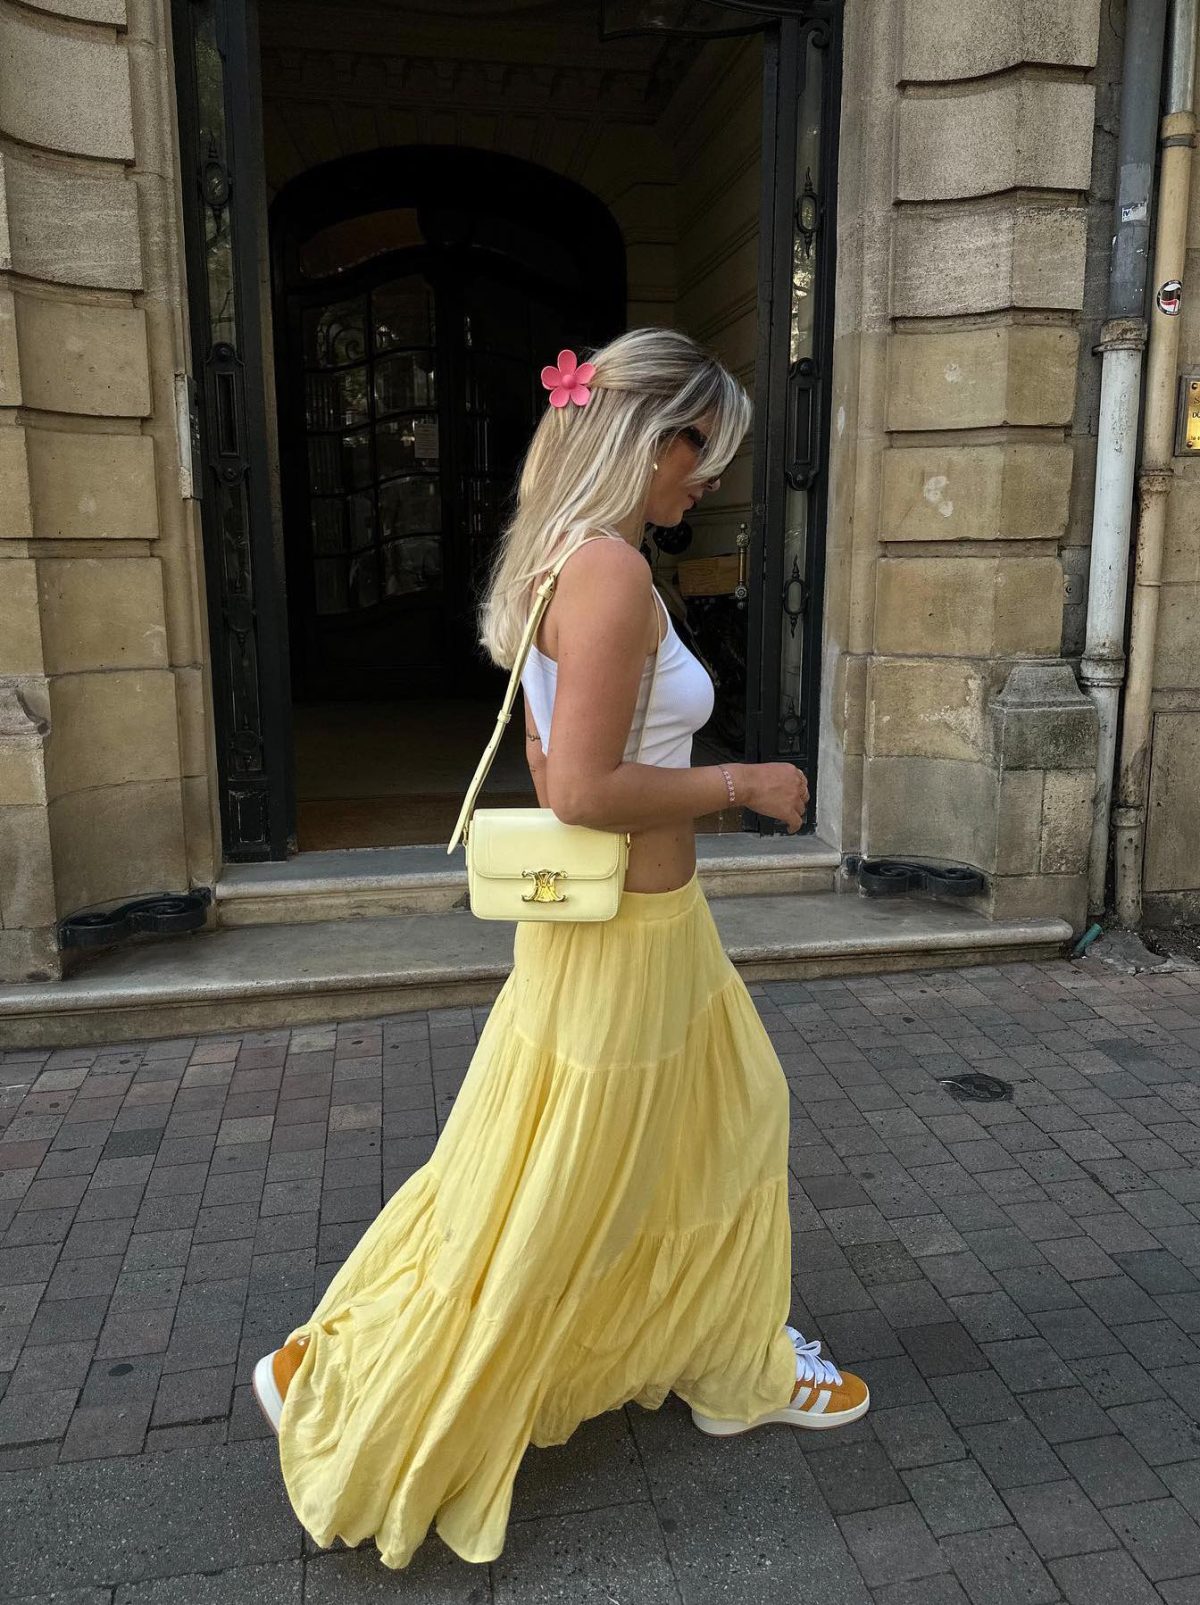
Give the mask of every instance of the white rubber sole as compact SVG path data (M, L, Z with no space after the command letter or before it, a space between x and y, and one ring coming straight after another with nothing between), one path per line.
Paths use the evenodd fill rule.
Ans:
M283 1404L283 1399L274 1380L273 1365L274 1352L258 1360L252 1375L252 1386L255 1398L265 1418L275 1434L278 1435Z
M769 1413L750 1422L744 1422L707 1417L693 1409L691 1413L694 1425L705 1434L718 1437L735 1436L768 1424L784 1424L807 1430L828 1430L847 1425L863 1416L871 1406L869 1392L860 1404L847 1410L820 1414L788 1407Z

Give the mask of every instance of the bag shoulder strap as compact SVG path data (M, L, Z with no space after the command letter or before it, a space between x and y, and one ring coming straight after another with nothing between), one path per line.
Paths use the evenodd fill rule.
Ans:
M586 535L558 557L536 590L534 603L519 644L493 732L484 750L468 788L447 848L448 855L462 841L466 840L470 818L510 718L523 669L540 624L554 591L559 573L569 557L589 540L624 537L601 534ZM641 755L662 644L660 638L653 655L650 681L635 762Z

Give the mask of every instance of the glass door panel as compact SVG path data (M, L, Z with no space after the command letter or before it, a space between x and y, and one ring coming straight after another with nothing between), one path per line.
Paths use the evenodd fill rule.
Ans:
M315 368L333 368L364 359L366 345L366 301L361 297L349 302L310 309L305 318L305 359L308 366Z
M301 318L303 355L312 609L308 677L313 693L324 695L371 694L360 676L373 663L379 692L396 694L395 676L420 667L433 668L441 656L443 541L436 299L433 286L422 273L391 277L358 295L306 306Z
M433 287L424 277L410 276L379 286L372 292L373 334L374 350L379 353L402 347L435 347L437 338L437 324Z
M806 749L805 680L809 592L809 530L812 513L812 483L818 469L818 398L817 303L823 169L822 112L829 51L809 35L805 44L802 87L797 113L794 170L795 179L788 329L790 459L783 505L782 570L778 734L778 752L802 762Z
M541 275L542 263L523 263L458 239L358 262L339 279L296 281L284 295L289 345L278 391L291 412L294 433L281 432L293 639L305 642L296 692L306 700L499 694L504 678L486 659L477 642L479 600L508 513L519 465L546 402L539 371L563 347L611 334L588 298Z
M369 417L361 370L350 370L348 374L326 373L309 373L306 378L306 416L309 429L313 431L333 431L363 423Z
M387 419L378 424L376 434L377 475L380 480L390 479L401 474L426 473L432 476L437 474L439 459L439 431L437 414L433 413Z
M345 503L342 498L322 497L313 499L311 524L314 555L321 558L341 555L346 549Z
M351 554L348 568L347 583L348 607L360 611L372 608L378 603L380 595L380 569L378 552L373 546Z
M442 520L442 507L439 481L431 476L394 478L380 485L378 492L380 539L384 542L417 534L423 534L437 540Z
M442 542L435 536L417 535L397 538L386 543L382 549L384 568L384 589L389 596L399 596L439 588L442 581Z
M419 408L431 408L437 405L434 353L430 351L400 353L378 361L374 369L375 407L377 416Z

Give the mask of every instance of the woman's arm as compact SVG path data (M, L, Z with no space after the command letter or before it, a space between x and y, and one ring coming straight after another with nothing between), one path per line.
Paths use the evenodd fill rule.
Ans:
M541 747L540 737L525 695L522 690L522 702L524 710L525 745L527 760L539 807L545 808L549 806L547 799L546 778L547 758Z
M635 831L694 819L728 806L728 792L720 766L669 768L623 761L645 658L650 617L658 618L651 596L652 576L643 556L625 542L597 541L585 544L560 574L554 598L557 656L557 685L544 781L548 804L562 821L605 829ZM802 824L808 789L800 771L790 764L729 764L738 803L783 821L793 831Z

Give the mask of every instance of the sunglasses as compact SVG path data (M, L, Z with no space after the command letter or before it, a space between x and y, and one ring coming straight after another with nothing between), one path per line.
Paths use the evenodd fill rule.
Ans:
M702 459L709 446L709 438L699 429L694 426L685 426L679 431L679 435L689 443ZM711 488L716 486L719 482L718 477L714 475L710 475L701 483Z

